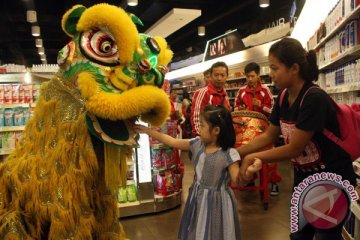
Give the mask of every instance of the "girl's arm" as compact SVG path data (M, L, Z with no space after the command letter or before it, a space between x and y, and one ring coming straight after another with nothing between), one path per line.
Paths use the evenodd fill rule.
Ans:
M281 132L280 127L271 124L266 131L262 134L256 137L251 141L248 144L244 145L237 149L243 159L245 156L251 153L256 152L271 144L273 144L277 139Z
M143 133L147 134L151 137L154 138L160 142L164 143L164 144L173 148L180 149L185 151L189 151L190 149L190 140L188 139L177 139L163 133L161 133L149 128L142 125L136 125L135 124L134 129L137 133Z
M242 161L240 169L240 173L243 178L247 168L255 162L255 158L260 158L263 163L276 162L287 160L301 155L303 152L306 146L309 142L313 136L314 132L310 131L305 131L295 128L290 143L283 146L274 148L269 150L248 154Z
M249 181L254 178L252 176L262 168L262 164L261 160L256 158L253 164L251 165L246 169L245 176L242 180ZM231 179L231 183L233 186L237 186L238 184L239 179L240 169L238 162L235 162L229 166L228 169Z

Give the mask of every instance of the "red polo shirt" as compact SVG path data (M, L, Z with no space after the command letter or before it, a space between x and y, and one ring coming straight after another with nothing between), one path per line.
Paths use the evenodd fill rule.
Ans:
M195 135L199 135L200 115L200 113L205 106L208 105L222 105L226 107L226 108L230 110L230 105L226 90L224 89L223 88L220 92L211 84L213 83L209 83L208 85L195 91L192 101L191 113L191 117L192 133Z
M264 86L260 83L258 83L254 91L248 86L243 86L245 87L240 88L236 96L235 103L235 109L238 107L244 107L248 110L252 111L256 111L264 114L267 116L269 116L272 110L274 103L272 95L270 89L266 86L264 84ZM253 103L253 98L260 100L260 106L254 106Z

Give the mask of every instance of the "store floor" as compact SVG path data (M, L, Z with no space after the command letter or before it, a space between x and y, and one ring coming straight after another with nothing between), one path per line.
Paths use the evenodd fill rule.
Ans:
M260 195L258 191L236 191L235 194L238 200L242 240L282 240L289 239L289 209L291 192L292 176L291 166L289 162L284 162L279 164L279 170L283 179L279 184L280 190L280 195L275 197L269 196L269 207L267 211L263 210L263 205L260 199ZM185 175L183 181L182 205L177 208L160 213L120 219L123 225L129 239L134 240L176 240L177 236L178 228L188 192L188 189L193 180L194 172L191 163L186 154L182 154L182 158L185 163Z

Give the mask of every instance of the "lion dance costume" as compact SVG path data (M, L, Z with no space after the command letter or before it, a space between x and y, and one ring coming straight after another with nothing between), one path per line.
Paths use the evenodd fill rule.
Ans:
M43 84L34 116L30 119L25 129L22 141L0 166L0 239L125 239L125 235L119 220L119 212L114 194L117 188L126 183L126 160L131 157L137 136L131 128L132 124L140 118L153 125L161 125L169 115L170 107L168 98L164 91L160 89L164 78L164 70L173 56L164 39L137 33L136 24L142 23L135 15L128 14L120 8L106 4L99 4L89 8L77 4L63 16L62 23L63 29L73 40L59 52L58 59L60 70L52 80Z

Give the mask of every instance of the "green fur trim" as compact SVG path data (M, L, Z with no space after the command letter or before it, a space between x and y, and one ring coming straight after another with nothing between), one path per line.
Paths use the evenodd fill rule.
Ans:
M74 35L78 32L77 31L76 27L79 20L81 16L86 9L84 6L79 6L79 7L73 10L68 16L66 20L65 26L64 26L67 33L72 34L70 35Z

